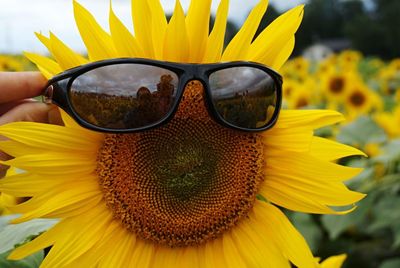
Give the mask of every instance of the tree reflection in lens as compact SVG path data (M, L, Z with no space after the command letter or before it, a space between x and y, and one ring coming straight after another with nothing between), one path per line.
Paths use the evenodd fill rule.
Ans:
M219 70L210 75L210 83L213 102L218 113L224 120L236 126L253 129L260 128L269 123L275 111L277 102L277 90L275 81L270 75L263 70L251 67L241 66L243 67L233 67Z
M163 75L160 77L160 81L157 85L157 90L151 93L149 89L145 87L141 87L137 92L136 97L138 104L137 108L133 109L126 114L123 121L125 126L129 128L135 128L144 126L155 123L165 117L171 110L174 99L173 95L174 93L174 86L171 82L173 81L173 77L170 75Z

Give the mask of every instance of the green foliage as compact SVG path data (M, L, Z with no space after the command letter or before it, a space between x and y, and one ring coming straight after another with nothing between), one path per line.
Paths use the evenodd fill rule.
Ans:
M383 264L378 267L380 268L396 268L400 267L400 258L394 258L396 259L391 259L386 261L382 263Z
M322 215L322 222L323 226L328 233L331 240L336 240L344 231L354 232L365 227L362 225L365 224L364 220L368 219L368 213L374 199L372 196L367 196L366 198L359 202L358 207L355 211L346 215L339 216L337 215Z
M34 237L53 226L57 221L57 220L38 219L18 224L8 224L9 221L17 217L15 215L11 216L0 216L0 242L1 240L0 249L0 253L3 253L12 249L16 246L24 243L31 240Z
M387 139L385 132L370 118L365 116L361 116L355 121L343 127L340 132L337 136L338 141L346 144L355 145L362 148L369 143L384 143Z
M0 255L0 267L3 268L38 268L40 265L44 257L44 253L41 249L41 251L29 256L24 259L16 261L7 260L7 256L12 252L10 251L5 252L1 254Z

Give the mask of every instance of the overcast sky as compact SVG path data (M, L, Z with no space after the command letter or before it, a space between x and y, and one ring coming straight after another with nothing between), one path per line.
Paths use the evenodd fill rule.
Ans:
M83 44L79 37L78 32L73 17L72 0L0 0L0 53L19 53L26 51L44 53L46 50L34 36L34 32L41 32L47 36L50 30L59 37L72 48L81 51L85 50ZM77 0L93 14L101 25L107 29L108 20L109 0ZM230 0L230 5L229 18L240 24L243 22L249 11L260 0ZM130 9L130 0L113 0L113 7L115 11L128 28L132 29ZM306 0L292 0L288 1L278 0L270 0L270 2L275 4L280 10L285 10L298 4L306 2ZM175 1L167 0L161 0L163 6L167 12L172 12ZM181 0L183 6L186 10L191 0ZM213 10L216 10L219 0L213 0Z

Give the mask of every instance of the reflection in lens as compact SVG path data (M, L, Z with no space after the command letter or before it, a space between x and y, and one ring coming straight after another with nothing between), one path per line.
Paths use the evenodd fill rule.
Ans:
M267 73L260 69L252 67L233 67L231 68L223 69L215 72L210 75L210 84L214 106L221 117L229 123L235 126L251 129L256 129L264 127L272 120L277 104L277 86L273 78Z
M87 72L77 77L73 82L69 93L72 106L76 113L84 120L93 125L104 128L113 129L127 129L138 128L151 125L161 120L171 111L175 98L178 79L176 74L168 70L154 66L139 64L116 64L97 68Z

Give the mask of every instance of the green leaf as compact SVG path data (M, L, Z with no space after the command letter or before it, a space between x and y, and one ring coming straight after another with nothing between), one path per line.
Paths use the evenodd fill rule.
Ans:
M18 217L18 215L8 215L6 216L0 216L0 233L9 223L9 221Z
M400 140L393 140L389 142L384 146L382 148L383 153L373 159L374 162L378 162L386 164L389 164L397 161L400 160Z
M400 245L400 225L397 225L392 228L394 233L394 237L393 248L398 248Z
M25 258L17 261L7 260L7 256L12 252L10 251L5 252L1 254L0 255L0 267L3 268L38 268L43 260L44 256L44 253L42 249L41 251L40 251Z
M342 127L337 137L338 140L343 143L356 146L361 148L365 146L366 144L371 143L382 143L386 141L387 137L383 129L382 129L370 118L366 116L361 116L354 122Z
M18 244L25 242L27 238L33 235L37 235L44 231L48 230L48 229L58 222L58 220L42 219L37 219L22 223L18 224L6 224L4 227L4 222L8 223L9 220L16 217L15 215L12 216L0 217L0 226L3 225L0 229L0 242L1 240L0 249L0 253L8 251L14 248Z
M379 267L380 268L399 268L400 266L400 258L394 258L396 259L391 259L383 262Z
M378 203L373 207L372 211L375 221L370 225L369 229L372 231L382 228L392 226L393 224L400 223L400 211L394 208L400 207L400 196L390 195L392 194L387 194L382 196Z
M374 198L368 195L368 196L358 203L358 207L355 211L346 215L322 215L322 222L328 233L331 240L337 239L336 238L345 231L349 229L350 227L354 227L360 225L364 222L366 216L374 200Z
M393 245L394 249L400 245L400 211L396 208L400 207L400 196L397 195L397 193L391 193L386 191L386 194L382 196L378 203L374 206L372 210L373 216L373 220L372 224L368 227L368 231L373 234L377 232L380 229L388 228L392 231L393 235Z

